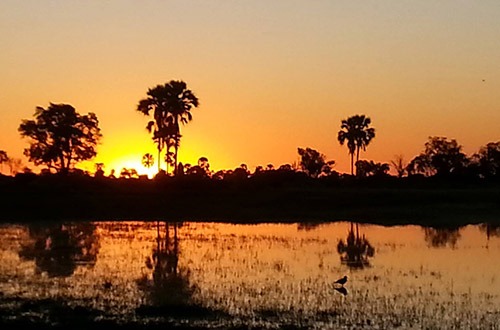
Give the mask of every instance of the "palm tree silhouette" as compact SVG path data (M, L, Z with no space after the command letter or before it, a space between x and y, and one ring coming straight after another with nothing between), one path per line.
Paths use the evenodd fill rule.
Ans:
M183 81L178 81L172 80L164 85L158 85L147 92L148 97L139 101L137 110L145 115L149 116L151 111L153 114L153 120L148 123L147 127L148 131L153 133L153 140L157 143L158 153L158 161L160 158L161 152L166 145L167 147L167 153L172 146L174 149L174 170L176 169L181 136L180 131L180 123L186 124L193 119L190 110L194 107L198 107L199 103L198 99L191 90L187 89L187 84ZM157 168L160 170L160 163Z
M154 159L152 154L148 153L147 153L143 155L142 160L142 165L148 169L152 167L154 163Z
M338 141L342 146L347 140L347 145L351 160L351 175L353 175L354 167L354 155L356 152L356 161L359 161L359 155L361 148L364 152L367 146L375 136L375 129L368 126L371 124L371 119L363 115L355 115L341 121L341 129L338 133Z

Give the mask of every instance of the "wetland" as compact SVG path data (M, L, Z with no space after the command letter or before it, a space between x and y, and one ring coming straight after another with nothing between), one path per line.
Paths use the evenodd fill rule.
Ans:
M48 222L16 222L0 224L0 307L1 323L8 326L59 327L89 326L107 328L119 327L238 328L399 328L404 329L427 328L444 328L497 329L500 318L500 226L489 223L451 227L430 227L414 225L386 226L350 222L233 224L214 222L112 221ZM347 275L347 282L341 286L333 282Z

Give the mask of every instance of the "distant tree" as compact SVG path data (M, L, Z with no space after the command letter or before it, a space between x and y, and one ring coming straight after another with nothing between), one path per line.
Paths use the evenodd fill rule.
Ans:
M302 170L309 176L313 178L317 178L326 164L325 160L326 156L313 149L309 148L304 149L302 148L298 148L298 153L300 157L300 166Z
M327 161L325 165L322 168L319 177L331 177L333 176L338 177L339 175L340 174L336 171L334 169L336 162L333 160L329 160L331 161Z
M128 179L133 178L139 178L138 172L134 168L128 169L123 167L120 173L120 178Z
M205 171L207 175L210 173L210 165L207 157L200 157L198 160L198 166Z
M198 164L194 166L188 166L186 170L186 174L191 176L204 177L209 177L211 173L210 172L210 166L208 160L208 158L204 157L200 157L198 160ZM179 170L181 162L180 164L179 162L178 170Z
M104 177L104 163L95 163L95 170L94 177L100 177L98 178Z
M25 172L26 166L25 167L22 160L23 159L10 157L7 162L9 169L11 175L16 175L16 174L21 172Z
M187 89L186 82L172 80L169 82L155 87L148 90L147 94L147 98L140 100L137 110L145 115L149 116L152 112L154 120L150 121L147 126L148 130L153 133L153 139L157 145L158 151L158 159L160 159L161 152L166 145L168 152L172 146L174 149L174 170L176 169L181 136L180 131L180 124L186 124L193 119L190 110L194 107L198 107L199 103L198 99L191 90Z
M54 169L58 172L66 173L73 168L76 163L93 158L96 154L96 147L102 135L98 126L98 119L94 113L90 113L86 115L80 115L71 105L65 104L55 104L51 103L47 109L41 107L37 107L34 115L36 120L23 120L19 128L20 135L31 140L29 148L25 149L24 154L36 165L46 165L48 169Z
M424 154L420 154L411 160L406 167L406 172L410 175L421 174L426 176L430 176L435 175L436 171L434 167L432 165L430 159L431 158Z
M226 171L224 170L220 170L216 172L212 175L212 179L219 180L219 181L224 179L226 175Z
M478 166L479 174L485 177L500 177L500 142L491 142L485 146L481 147L478 153L473 156L473 161Z
M354 175L354 154L356 154L356 161L360 160L359 159L360 150L365 151L370 142L375 136L375 129L369 127L372 120L364 115L355 115L341 121L341 129L338 133L338 142L342 145L347 142L347 145L351 160L351 175Z
M425 144L425 150L411 161L408 168L409 173L419 173L427 175L446 176L460 174L462 174L466 168L469 162L468 158L462 151L462 146L458 144L456 140L449 140L445 137L429 137L429 140Z
M372 176L376 177L387 176L390 169L389 164L385 163L376 163L373 161L360 160L356 162L356 170L357 176L362 177L368 177Z
M404 160L404 157L401 155L396 155L393 160L390 161L392 167L393 167L397 174L398 178L402 178L405 174L407 169L407 165Z
M279 166L278 171L292 172L294 171L294 167L292 165L288 164L284 164Z
M248 178L250 173L249 174L248 168L246 164L242 163L239 167L236 168L232 171L226 171L224 177L224 179L228 178L233 180L240 181L244 180Z
M142 160L142 165L148 169L152 167L154 163L154 158L152 154L148 153L147 153L143 155Z
M264 172L264 170L263 166L259 166L261 165L258 166L257 165L253 174L254 175L260 174Z
M6 151L2 150L0 150L0 173L4 172L3 171L3 164L8 162L9 158Z

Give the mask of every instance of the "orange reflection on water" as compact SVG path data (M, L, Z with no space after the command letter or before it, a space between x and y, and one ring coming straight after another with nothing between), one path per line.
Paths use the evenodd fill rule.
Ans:
M42 267L47 264L23 256L22 250L34 242L32 228L16 225L0 226L0 289L6 296L33 299L57 297L96 308L116 317L136 318L144 306L181 303L224 312L233 317L262 317L272 315L277 324L307 319L317 325L329 322L335 325L362 324L369 318L371 323L386 327L400 323L420 327L437 327L441 319L449 317L474 323L493 324L500 314L500 269L496 266L500 256L500 238L492 231L479 226L451 229L432 229L415 226L386 227L371 225L357 225L345 222L316 225L276 224L240 225L213 223L196 223L168 224L161 222L93 222L92 241L99 244L95 262L81 262L84 250L73 250L70 261L75 263L72 273L52 273ZM333 281L348 275L345 296L334 290ZM344 261L348 258L357 259L356 253L362 254L363 265ZM362 248L356 245L350 246L349 231L355 241L364 242ZM68 239L58 245L64 247L65 242L74 242L82 248L81 240ZM69 224L64 226L79 234L78 225ZM55 253L38 254L58 258Z

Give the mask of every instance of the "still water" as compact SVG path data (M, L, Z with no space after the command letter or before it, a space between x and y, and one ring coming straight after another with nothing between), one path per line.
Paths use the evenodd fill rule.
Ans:
M4 323L22 319L56 325L77 320L134 324L162 324L203 327L231 327L246 326L273 328L288 326L310 328L459 328L500 329L500 227L485 224L449 229L424 228L417 226L388 227L341 222L317 225L299 224L275 224L237 225L216 223L114 222L60 224L0 225L0 317ZM342 286L333 282L346 275L348 281Z

